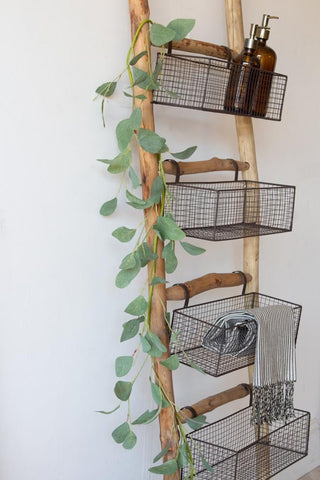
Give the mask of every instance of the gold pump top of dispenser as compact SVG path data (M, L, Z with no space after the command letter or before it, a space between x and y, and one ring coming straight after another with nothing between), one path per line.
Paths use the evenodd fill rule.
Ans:
M265 14L264 13L262 20L262 24L261 26L257 26L256 31L256 38L268 40L270 32L270 28L268 25L270 19L279 19L279 17L277 16L272 16Z
M249 34L249 38L246 38L245 40L244 47L247 48L251 49L255 49L257 45L257 42L255 38L256 36L256 32L257 24L251 24L250 32Z

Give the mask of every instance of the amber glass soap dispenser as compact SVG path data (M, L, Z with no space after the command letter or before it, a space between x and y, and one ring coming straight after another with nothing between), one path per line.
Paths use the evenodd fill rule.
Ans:
M263 17L261 26L257 26L256 31L257 46L256 47L255 55L259 59L262 72L260 73L256 92L255 93L252 105L252 113L255 115L264 117L267 111L268 103L272 82L272 72L274 72L277 58L275 51L266 44L270 34L269 19L278 19L279 17L264 14Z
M255 39L256 24L251 24L250 37L245 40L244 48L240 54L235 59L230 68L230 75L226 92L224 104L224 109L226 112L250 115L252 111L252 105L253 95L256 90L260 67L260 62L255 53L257 45L257 41Z

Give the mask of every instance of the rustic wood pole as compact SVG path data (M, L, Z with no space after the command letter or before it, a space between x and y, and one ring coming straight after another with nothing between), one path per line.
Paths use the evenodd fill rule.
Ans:
M188 162L176 162L179 167L179 171L180 175L184 175L202 173L221 171L235 171L235 163L239 171L243 171L249 169L250 167L248 163L234 160L230 159L222 159L214 157L209 160L204 160ZM170 174L176 175L177 171L176 164L169 160L164 160L163 165L165 173Z
M188 292L189 298L215 288L234 287L234 286L243 285L244 281L242 274L235 272L233 273L211 273L183 283L183 285L187 288ZM167 300L181 300L185 299L186 295L185 289L179 284L166 288L166 296ZM252 279L251 275L245 273L246 281L249 283Z
M166 396L169 400L174 401L173 383L171 371L160 364L160 360L165 360L169 355L169 339L168 330L164 314L164 308L166 304L166 298L165 285L159 284L153 292L151 310L151 329L160 339L167 348L167 352L160 358L153 358L156 381L161 384ZM159 417L161 448L165 447L171 442L168 453L164 456L163 462L176 458L178 449L179 439L174 409L170 406L161 410ZM154 180L158 175L158 156L139 148L140 167L143 197L145 199L149 197L152 184ZM129 0L129 4L131 24L131 33L133 38L140 24L149 18L149 8L147 0ZM154 118L152 102L152 92L148 91L146 101L137 100L137 105L142 107L142 127L154 131ZM145 50L150 51L149 25L147 22L141 30L134 48L135 55ZM151 248L153 249L155 235L153 230L148 228L157 221L157 213L154 209L150 211L145 211L146 228L149 232L147 240ZM155 275L165 279L165 268L162 256L163 243L158 241L156 268ZM137 63L137 67L148 72L148 55L144 55ZM164 475L164 480L180 480L180 471L172 475ZM142 93L140 87L135 87L135 95ZM152 264L149 264L149 280L151 276Z
M244 384L240 384L240 385L219 393L213 395L201 400L190 407L186 407L182 408L179 414L180 419L182 423L186 422L188 418L193 418L195 412L197 416L203 414L207 413L225 404L245 397L245 396L249 395L252 387L252 385Z
M235 118L238 141L240 160L248 162L250 166L249 170L242 172L243 179L248 180L258 181L258 170L256 156L252 118L237 116ZM225 0L227 28L229 47L239 53L243 49L244 41L242 6L241 0ZM244 238L243 261L243 270L251 274L252 278L247 287L247 292L259 292L259 237ZM260 468L261 463L259 459L259 453L256 457L257 467L257 475L264 475L260 478L269 478L270 468L269 460L267 460L268 464L267 468L262 472ZM252 383L253 377L253 366L248 367L249 382ZM257 428L256 437L258 438L259 433Z
M248 117L235 116L237 134L239 150L239 156L241 161L249 163L250 168L242 173L243 179L258 181L258 174L255 147L252 119ZM244 36L242 10L241 0L225 0L228 38L229 47L239 53L243 48L244 42ZM259 292L259 237L244 238L243 265L243 270L252 275L252 280L248 283L246 292ZM252 383L253 367L249 367L249 381Z

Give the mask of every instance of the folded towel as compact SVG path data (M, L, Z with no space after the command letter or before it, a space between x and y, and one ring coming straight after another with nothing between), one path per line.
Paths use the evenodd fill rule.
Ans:
M252 421L256 424L271 423L278 420L286 420L294 416L293 398L296 375L295 348L295 330L293 312L291 307L283 305L275 305L271 306L230 312L218 318L215 323L206 334L203 339L202 346L218 353L236 356L249 355L255 353L255 362L253 384L253 404Z

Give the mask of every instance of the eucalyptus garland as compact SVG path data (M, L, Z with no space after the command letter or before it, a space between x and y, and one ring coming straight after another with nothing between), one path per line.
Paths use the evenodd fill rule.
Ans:
M175 19L166 26L155 23L148 19L140 24L129 48L125 68L114 80L100 85L96 90L97 95L102 96L102 113L104 125L104 112L105 100L113 95L123 74L127 73L131 86L122 93L132 99L132 112L130 116L120 121L116 128L116 137L120 153L113 159L100 159L99 161L107 165L109 174L122 174L119 191L130 182L131 188L126 188L127 204L134 209L141 210L156 211L157 219L151 228L156 232L152 249L146 241L148 234L145 217L137 229L120 226L111 233L120 242L129 242L136 236L135 248L121 260L115 284L119 288L125 288L132 282L142 269L152 262L148 297L144 297L145 286L141 294L128 303L124 311L132 317L123 324L120 343L136 337L138 343L132 355L116 357L115 364L115 373L119 379L131 374L132 380L117 380L114 389L115 395L122 402L127 402L126 421L117 427L112 433L113 440L126 449L131 449L136 445L137 439L136 432L137 426L150 423L157 419L162 408L172 407L180 434L180 442L176 458L149 468L150 472L157 474L172 474L182 467L189 467L187 478L192 480L195 476L192 453L186 437L186 433L178 415L181 411L178 406L169 399L153 367L153 358L161 358L166 349L159 337L150 330L151 300L157 285L167 283L165 279L155 275L158 239L164 242L162 256L165 262L165 271L169 274L174 272L178 263L175 251L177 241L191 255L201 255L205 250L184 241L185 234L179 227L170 212L165 210L169 194L166 184L161 155L166 153L179 160L187 159L196 151L196 146L188 147L184 151L173 153L167 144L167 140L155 132L141 127L142 115L141 105L147 98L145 92L164 88L161 84L161 64L164 53L164 45L173 40L180 41L194 28L195 19ZM135 143L147 152L158 155L158 175L153 182L149 198L144 200L131 192L140 186L140 180L132 165L132 151ZM135 382L147 363L151 364L149 378L151 393L157 408L143 412L135 419L131 419L130 406L130 399ZM149 61L149 71L145 72L136 67L137 61L147 54L150 59L150 51L144 50L134 57L133 50L141 29L146 23L150 23L150 40L153 45L161 48L160 59L153 71ZM118 206L118 198L114 197L103 204L100 210L101 215L110 216ZM172 344L181 351L179 343L179 333L172 330L170 326L170 316L164 305L164 317L170 331ZM177 353L173 353L170 357L160 363L170 370L175 370L181 365ZM191 429L198 429L206 423L206 417L201 415L192 419L186 418L187 423ZM155 457L152 462L156 463L169 452L171 441ZM212 472L212 468L205 459L197 445L204 468ZM134 96L134 86L140 87L145 93ZM189 359L184 351L190 365L203 373L201 369ZM110 414L120 408L120 403L113 411L98 411L103 414ZM140 355L144 357L138 366L137 359ZM172 97L177 95L173 92L168 92Z

